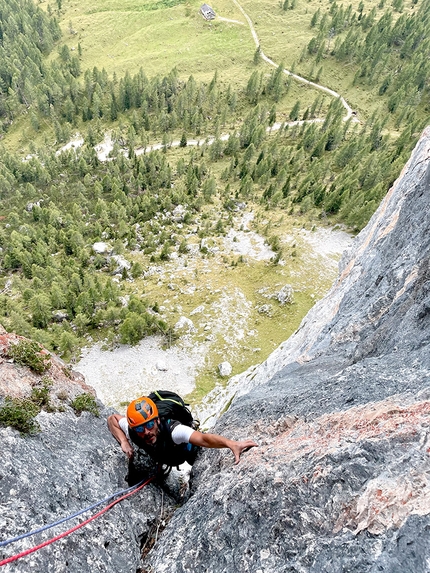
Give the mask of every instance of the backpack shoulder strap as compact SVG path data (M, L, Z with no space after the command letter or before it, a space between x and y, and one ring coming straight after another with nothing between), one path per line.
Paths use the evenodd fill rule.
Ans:
M153 395L161 402L167 401L172 402L180 407L189 406L189 404L186 404L180 396L172 392L158 390L151 393L149 397ZM164 397L161 395L164 394Z

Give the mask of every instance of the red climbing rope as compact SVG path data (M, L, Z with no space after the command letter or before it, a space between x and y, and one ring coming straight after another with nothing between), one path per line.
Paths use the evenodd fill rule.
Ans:
M150 483L156 476L152 476L139 487L114 501L97 513L91 517L70 529L38 545L29 549L0 561L0 567L9 563L13 562L38 550L63 538L89 523L106 512L118 503L140 490Z

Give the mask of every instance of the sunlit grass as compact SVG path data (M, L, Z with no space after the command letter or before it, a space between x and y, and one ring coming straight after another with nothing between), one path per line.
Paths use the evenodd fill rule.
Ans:
M216 69L223 73L223 80L227 82L244 83L249 75L248 68L252 64L253 43L247 26L221 21L206 22L199 13L200 2L179 3L171 7L164 7L163 2L155 3L150 1L136 2L132 0L127 2L103 1L90 6L84 1L65 2L60 17L60 23L66 44L75 51L79 44L82 51L82 69L105 68L108 73L122 76L127 70L134 74L142 67L148 76L163 75L176 68L181 78L186 79L190 74L201 81L210 80ZM214 9L231 19L239 19L239 12L226 2L222 1Z

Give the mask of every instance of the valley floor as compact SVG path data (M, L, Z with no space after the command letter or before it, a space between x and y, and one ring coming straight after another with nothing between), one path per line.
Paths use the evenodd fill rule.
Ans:
M161 308L167 318L182 310L177 325L179 340L168 348L163 348L162 338L148 337L132 348L125 345L106 351L101 344L84 349L81 359L74 368L84 374L87 382L96 389L98 396L104 403L121 411L130 400L158 388L166 387L183 395L189 394L198 387L191 401L197 401L218 382L224 383L218 372L218 365L227 360L233 365L232 375L263 361L272 350L283 341L282 332L289 320L287 307L295 305L281 305L271 294L287 283L282 278L284 270L282 265L278 265L278 284L265 287L257 284L249 285L268 301L255 309L255 299L237 284L218 284L221 272L222 258L233 254L245 257L246 265L273 265L268 261L274 254L266 245L262 236L246 227L252 217L252 213L244 213L236 222L235 226L224 239L221 248L216 247L214 256L207 259L205 269L196 267L197 257L189 255L185 266L182 258L178 257L161 268L153 288L161 288L167 281L172 293ZM350 245L352 237L342 230L321 227L310 231L296 227L289 236L282 235L282 241L295 244L300 252L301 263L296 269L293 297L300 295L302 273L309 273L309 268L314 269L315 282L310 288L310 306L323 296L337 275L337 265L343 251ZM266 341L268 328L280 332L280 338L271 336L271 345ZM200 291L207 293L204 301ZM267 314L261 309L267 306Z

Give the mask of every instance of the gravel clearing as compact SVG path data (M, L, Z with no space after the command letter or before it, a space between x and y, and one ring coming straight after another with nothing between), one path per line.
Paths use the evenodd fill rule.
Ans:
M331 265L337 268L339 257L343 252L347 248L352 244L352 237L346 231L339 229L334 229L318 228L313 231L309 231L305 229L300 230L300 235L312 248L315 254L327 258Z
M122 402L128 402L137 397L148 393L157 388L168 388L182 395L190 393L194 388L198 368L202 366L205 353L203 346L186 350L175 346L165 350L162 348L163 338L153 336L145 339L135 346L122 345L111 351L103 351L100 344L83 350L83 357L77 365L75 369L84 374L87 383L95 388L98 397L107 405L123 410Z

